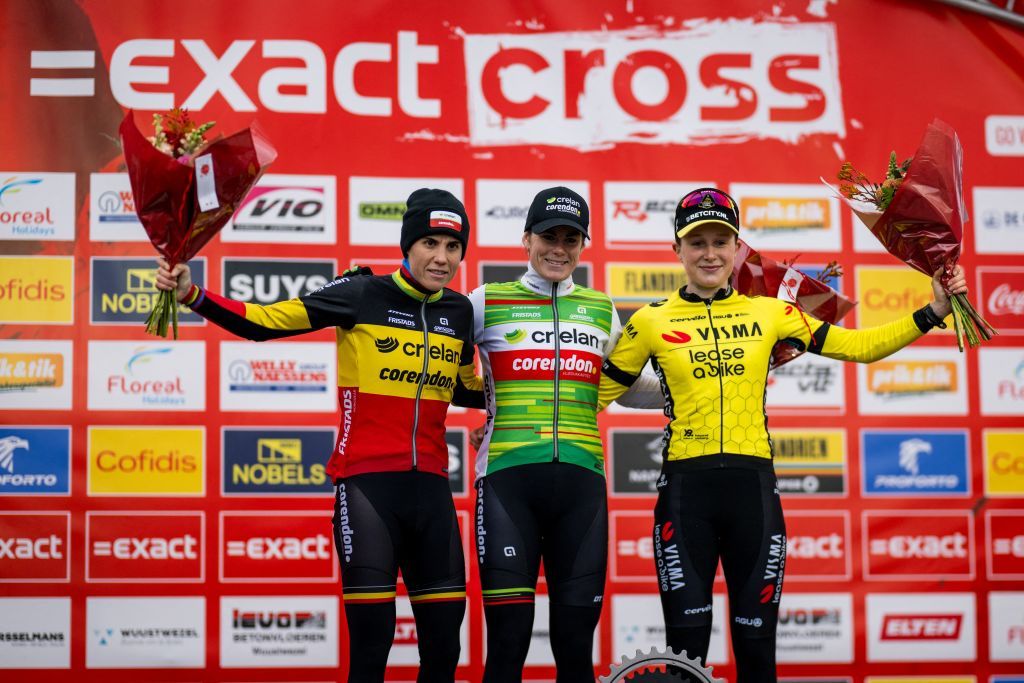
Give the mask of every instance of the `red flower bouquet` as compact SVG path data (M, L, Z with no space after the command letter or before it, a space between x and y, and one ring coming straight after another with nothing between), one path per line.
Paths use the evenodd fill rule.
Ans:
M825 280L832 276L838 276L841 272L835 263L829 264L822 279L816 279L805 274L786 263L781 263L761 254L741 240L736 257L731 282L734 289L747 296L771 296L792 303L799 311L834 325L854 308L856 304L826 284ZM800 356L804 352L789 344L779 344L773 350L769 368L774 369Z
M929 277L941 268L948 279L960 255L964 223L967 219L962 193L962 149L955 131L945 123L935 119L928 127L914 156L899 164L894 151L891 155L886 179L881 183L874 183L847 162L843 164L838 177L841 183L837 192L882 244L889 253ZM963 336L972 348L997 333L978 312L964 294L957 294L950 297L959 349L963 351Z
M156 135L151 140L144 137L135 124L133 112L129 110L120 127L121 141L138 216L151 242L172 268L175 264L188 261L221 229L276 155L274 148L255 124L239 132L207 142L204 136L212 123L197 126L184 110L174 109L167 115L155 115ZM166 338L169 323L177 339L177 305L173 291L164 291L146 322L146 331Z

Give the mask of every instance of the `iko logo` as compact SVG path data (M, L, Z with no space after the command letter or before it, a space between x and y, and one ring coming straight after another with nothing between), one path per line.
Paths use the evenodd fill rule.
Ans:
M862 435L861 455L865 495L893 494L904 495L969 495L970 478L968 474L967 438L966 432L942 431L929 432L913 431L864 431Z
M230 298L241 302L265 305L300 297L318 290L333 279L337 268L335 260L254 260L225 258L223 264L224 290Z

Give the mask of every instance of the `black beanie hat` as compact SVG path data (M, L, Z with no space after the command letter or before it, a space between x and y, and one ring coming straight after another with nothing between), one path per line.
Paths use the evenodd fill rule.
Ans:
M412 192L407 201L407 208L403 216L400 244L403 255L407 255L410 248L417 240L431 234L451 235L462 243L462 259L465 258L468 247L470 228L469 220L462 202L446 190L422 188Z

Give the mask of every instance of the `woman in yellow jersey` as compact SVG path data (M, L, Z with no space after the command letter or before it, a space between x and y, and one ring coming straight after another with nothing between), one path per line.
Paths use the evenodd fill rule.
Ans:
M653 533L656 567L669 647L705 659L711 634L712 587L718 560L722 561L730 602L730 627L739 683L775 682L775 633L785 565L786 533L772 461L772 445L766 427L764 400L771 352L776 343L789 343L800 349L838 359L865 362L880 360L916 340L951 313L948 294L966 292L966 281L959 265L944 288L937 273L932 281L934 300L916 312L886 325L862 330L843 329L806 316L790 303L769 297L746 297L729 287L738 246L739 208L729 195L714 188L702 188L685 195L676 207L674 251L686 272L688 284L670 297L640 309L624 328L621 338L602 368L599 405L603 408L631 386L649 359L661 380L667 418Z

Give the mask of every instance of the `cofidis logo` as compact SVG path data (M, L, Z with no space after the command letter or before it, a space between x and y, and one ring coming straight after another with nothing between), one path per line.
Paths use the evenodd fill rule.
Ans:
M985 495L1008 496L1024 496L1024 430L1006 430L992 429L983 431L983 440L985 459Z
M205 429L201 427L90 427L88 434L89 473L88 495L201 496L205 493L204 470Z
M932 298L930 278L913 270L903 267L858 266L856 272L858 327L870 327L884 324L903 317L912 313L930 302ZM952 329L951 320L946 319L950 329Z
M335 446L335 430L328 428L283 428L225 428L222 434L222 485L224 495L255 495L322 495L331 491L332 484L326 474L325 464Z
M0 495L67 495L70 491L70 427L42 427L12 426L0 428Z
M73 258L57 256L0 256L0 323L69 324L73 323Z

